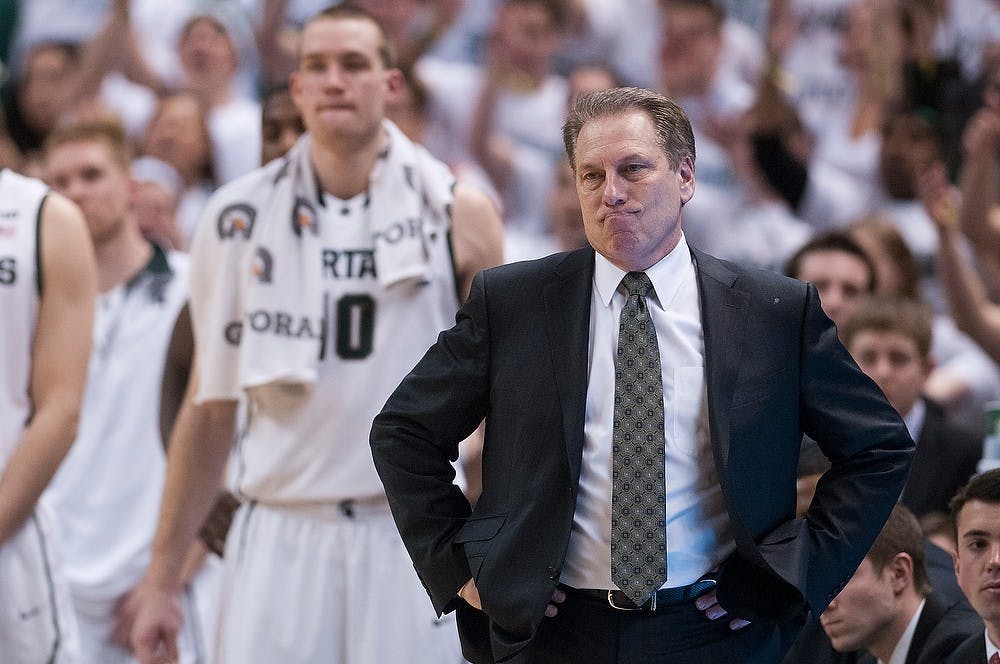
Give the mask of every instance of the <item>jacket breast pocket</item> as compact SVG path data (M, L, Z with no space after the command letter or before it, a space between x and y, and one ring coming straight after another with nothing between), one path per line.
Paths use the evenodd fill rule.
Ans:
M496 515L470 518L462 527L454 537L453 542L462 545L474 579L478 580L478 576L493 539L499 532L506 519L506 515Z

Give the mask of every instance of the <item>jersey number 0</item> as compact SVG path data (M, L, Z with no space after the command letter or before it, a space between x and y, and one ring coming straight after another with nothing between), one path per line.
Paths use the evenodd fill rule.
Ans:
M375 308L375 300L367 294L344 295L336 301L336 321L335 344L337 355L343 359L352 360L363 359L371 355L373 344Z

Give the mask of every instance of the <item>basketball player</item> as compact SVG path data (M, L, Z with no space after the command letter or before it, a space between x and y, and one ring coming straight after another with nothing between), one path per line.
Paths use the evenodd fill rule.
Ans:
M65 565L80 633L81 661L112 664L133 662L128 639L136 608L133 592L147 565L166 464L161 428L161 402L180 402L185 375L164 381L168 342L188 293L188 257L164 249L144 239L129 199L133 189L126 133L118 120L107 118L80 121L57 127L46 141L45 164L51 185L81 208L88 225L97 260L99 296L95 317L94 342L77 439L48 491L60 522L65 552ZM185 623L183 662L201 662L206 654L199 651L205 640L198 620L189 618ZM161 397L161 388L172 384L179 395Z
M89 357L96 282L93 252L82 215L75 205L40 182L0 169L0 406L0 658L7 664L43 662L68 663L76 660L76 626L57 554L53 518L39 499L74 440Z
M197 397L182 410L173 437L161 515L132 638L141 662L165 661L175 656L174 639L180 620L177 579L184 551L213 500L229 450L238 398L249 397L248 420L237 450L235 485L243 504L230 530L215 660L221 664L251 662L460 662L458 639L450 619L437 621L395 529L366 443L371 421L392 389L452 319L478 270L501 262L501 231L497 212L484 194L453 181L448 169L383 118L385 105L400 89L401 73L392 67L385 34L369 14L347 5L337 5L314 16L303 28L298 69L289 88L308 132L284 157L221 189L210 201L193 247L191 310L198 358Z

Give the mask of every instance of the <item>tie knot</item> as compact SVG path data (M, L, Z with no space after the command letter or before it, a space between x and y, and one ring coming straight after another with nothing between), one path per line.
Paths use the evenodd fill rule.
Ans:
M1000 664L1000 654L996 653L994 653L991 657L989 661L989 664Z
M642 272L629 272L622 278L622 283L628 291L629 296L637 295L644 298L652 288L651 282L646 273Z

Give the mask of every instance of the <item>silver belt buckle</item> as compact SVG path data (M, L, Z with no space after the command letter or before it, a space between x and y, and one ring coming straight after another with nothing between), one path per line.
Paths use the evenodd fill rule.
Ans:
M614 603L613 596L614 590L608 590L607 600L609 605L616 610L633 612L636 611L640 611L645 610L641 607L637 606L633 608L619 606ZM656 593L655 591L651 597L651 603L650 610L655 611L656 609Z

